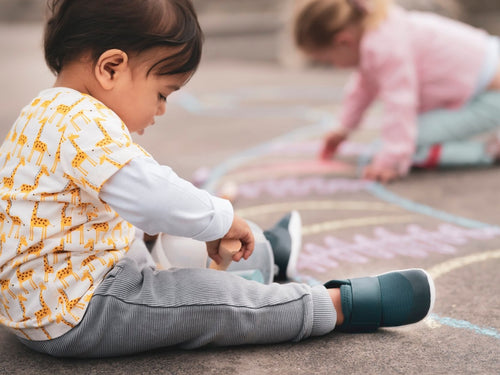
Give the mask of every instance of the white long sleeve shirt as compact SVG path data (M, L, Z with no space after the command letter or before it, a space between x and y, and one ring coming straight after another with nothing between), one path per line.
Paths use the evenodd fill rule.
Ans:
M102 187L99 196L127 221L149 234L154 234L162 232L178 236L187 237L202 241L209 241L221 238L228 232L233 220L233 208L229 201L212 196L207 192L196 187L189 182L181 178L169 167L158 164L154 159L147 157L139 157L133 159L112 176Z

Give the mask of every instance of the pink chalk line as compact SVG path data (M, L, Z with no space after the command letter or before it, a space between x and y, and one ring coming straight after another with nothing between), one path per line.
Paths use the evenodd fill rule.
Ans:
M280 179L271 179L241 184L237 188L236 196L240 198L254 199L264 195L269 195L275 197L304 197L312 194L323 195L329 195L341 192L354 192L365 191L374 182L352 179L330 178L321 177L299 178L292 177Z
M325 161L313 160L303 160L285 161L281 160L271 162L269 161L264 164L256 165L249 165L232 172L226 178L234 182L242 182L262 179L270 176L281 177L288 175L296 176L299 175L354 175L356 170L354 166L338 160Z
M441 224L436 231L427 230L415 225L409 225L404 234L396 234L378 226L373 232L373 238L361 235L355 235L351 244L331 236L324 237L324 244L320 245L309 243L305 244L298 260L297 269L301 271L307 270L322 273L332 268L338 267L340 262L359 263L368 263L371 258L386 259L391 259L397 256L406 256L416 258L426 258L430 253L451 254L456 252L458 246L467 244L471 240L486 240L500 236L500 228L494 227L488 227L476 229L461 228L450 224Z
M271 146L268 151L261 156L270 155L291 156L318 155L322 142L319 140L310 140L302 142L278 142ZM324 166L320 160L312 160L304 162L293 161L284 166L285 170L296 173L302 171L312 165L310 173L315 173L314 168L318 173L339 172L347 172L352 173L355 167L339 160L334 160L327 162ZM358 157L367 153L368 144L346 141L339 146L337 156L350 157ZM245 173L251 173L260 172L261 176L267 173L281 172L281 167L276 165L243 167ZM197 186L202 186L210 175L211 171L208 167L201 167L194 172L191 180ZM330 171L328 163L332 169Z
M266 154L293 155L300 155L304 154L309 155L319 155L323 142L322 140L307 140L309 141L297 142L280 142L271 146ZM365 155L372 145L367 143L363 143L348 141L344 141L339 147L337 151L337 156L358 156Z

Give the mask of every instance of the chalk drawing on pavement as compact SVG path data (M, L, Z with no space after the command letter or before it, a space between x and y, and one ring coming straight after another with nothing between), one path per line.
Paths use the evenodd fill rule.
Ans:
M192 113L223 118L231 117L256 119L263 118L277 119L294 117L303 121L304 126L244 150L225 160L210 170L201 186L212 193L216 193L223 183L233 183L231 190L235 196L249 200L264 197L281 198L306 197L310 194L323 195L335 194L341 190L328 192L327 183L339 178L339 170L323 171L317 166L317 173L325 176L308 176L304 178L289 176L282 178L269 175L280 171L280 164L293 163L289 160L275 162L274 165L262 163L267 155L269 161L276 156L295 156L302 155L306 158L316 155L321 142L318 138L338 123L331 112L291 102L305 96L303 91L278 88L251 88L238 90L202 98L186 95L178 102ZM435 252L453 257L449 262L444 262L430 270L436 280L444 273L477 262L500 258L499 251L456 258L457 249L468 242L487 240L489 236L498 237L499 227L451 214L417 203L395 194L382 185L373 182L361 187L359 183L357 192L366 193L382 201L406 211L407 215L384 215L371 218L347 218L342 225L339 220L304 225L304 236L326 232L322 243L313 245L334 250L330 267L336 267L344 257L353 256L356 261L365 262L371 260L366 249L378 243L378 252L370 254L389 259L396 256L423 257ZM463 320L445 317L434 314L427 321L430 327L446 326L470 330L482 335L499 338L499 331L494 328L483 328ZM373 153L374 145L361 144L344 150L345 154L357 158L357 174ZM354 236L351 241L337 239L333 234L339 228L373 226L372 233ZM437 229L424 229L417 225L421 217L433 218L436 222ZM405 233L397 233L388 224L398 216L401 224L407 224ZM314 285L321 282L303 272L297 280ZM238 175L238 171L254 164L251 176ZM406 247L412 250L402 255L396 248ZM320 187L307 187L307 182L320 183ZM264 214L265 209L259 208L254 211L255 215ZM304 257L307 253L310 241L304 245ZM296 202L279 202L278 205L292 205ZM318 101L325 99L324 92L317 96ZM338 92L330 91L329 95L336 96ZM266 105L259 107L259 102L265 101ZM251 211L253 207L247 207L241 210ZM308 172L305 166L301 173ZM353 177L352 181L360 182ZM295 173L291 169L287 173ZM256 166L261 161L261 167ZM398 246L393 245L398 240Z
M436 230L429 230L416 225L408 225L404 233L399 234L382 227L376 227L371 236L363 235L355 235L350 243L330 235L323 237L323 244L306 243L298 259L297 270L303 272L308 270L318 273L323 273L340 266L341 263L367 263L372 259L392 259L398 256L417 258L424 258L433 253L444 254L455 254L458 247L465 245L472 240L479 241L485 241L493 238L500 237L500 228L479 228L475 229L463 228L449 224L440 224ZM443 265L441 268L433 268L432 273L438 275L442 274ZM444 265L449 268L456 263L451 262ZM462 265L462 260L457 264Z

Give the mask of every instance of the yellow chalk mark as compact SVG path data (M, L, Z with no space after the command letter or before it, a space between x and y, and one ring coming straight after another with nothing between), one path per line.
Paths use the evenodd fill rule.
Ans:
M286 212L292 210L292 209L305 211L310 210L351 210L374 211L388 211L392 212L397 211L401 211L400 207L384 203L360 201L299 201L297 202L291 202L271 204L250 207L236 210L238 215L244 217L255 216L280 212Z
M492 259L500 258L500 250L494 250L462 257L456 258L450 260L439 264L429 269L428 272L433 278L435 280L443 275L452 271L469 265L475 263L481 262Z
M330 221L303 227L302 233L304 236L329 231L357 227L362 227L374 225L393 224L397 223L414 222L422 218L415 215L400 215L398 216L381 216L338 220Z
M500 258L500 250L494 250L452 259L436 265L426 271L430 274L434 281L440 277L450 272L467 266L472 264ZM441 327L441 324L431 317L425 319L426 325L431 328L437 328Z

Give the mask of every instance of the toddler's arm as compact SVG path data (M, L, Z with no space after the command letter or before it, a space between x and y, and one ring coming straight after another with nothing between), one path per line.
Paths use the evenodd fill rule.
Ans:
M106 182L101 189L99 197L108 204L122 217L135 226L150 234L162 232L178 236L193 238L202 241L211 241L222 238L234 224L232 205L229 201L215 197L179 177L168 167L160 165L153 159L149 157L141 157L133 159Z
M412 64L393 68L390 76L381 77L379 97L384 106L384 114L381 134L383 143L381 150L374 158L370 166L371 179L379 180L382 174L392 174L396 177L406 175L411 165L412 157L414 152L417 133L417 122L418 90L416 80L416 76L412 70Z
M376 91L366 80L362 75L356 72L351 77L346 89L345 97L342 105L340 117L340 126L332 131L326 134L319 157L323 160L327 160L332 158L336 152L340 144L347 139L350 133L357 128L362 118L365 111L372 102L375 96Z
M417 119L419 104L419 91L417 70L412 43L407 36L404 25L398 25L397 30L393 26L381 27L379 31L367 34L363 42L363 54L364 58L360 69L363 75L376 87L378 99L382 101L384 112L382 123L382 149L374 158L372 163L369 167L368 174L372 179L383 179L382 175L392 174L396 176L406 175L410 167L415 147L417 128Z
M364 113L374 100L377 94L377 89L374 84L364 75L359 72L356 72L352 74L346 87L340 114L340 124L342 129L347 133L351 132L357 128L362 120Z

